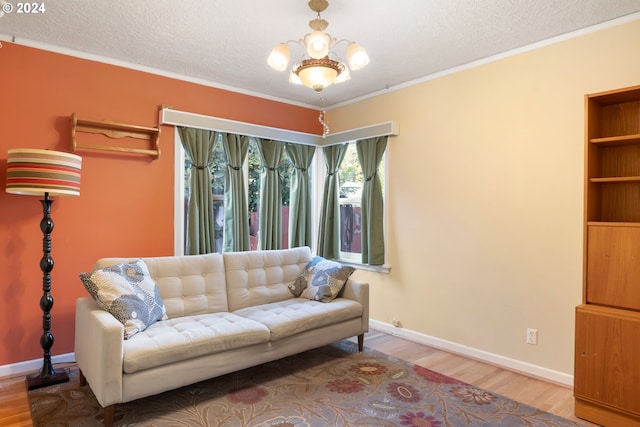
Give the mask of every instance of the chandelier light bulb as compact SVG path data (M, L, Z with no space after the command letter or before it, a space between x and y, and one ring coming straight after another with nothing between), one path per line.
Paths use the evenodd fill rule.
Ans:
M348 63L351 70L358 70L363 68L369 63L369 59L368 55L363 47L357 43L352 42L348 45L346 54Z
M288 46L284 43L280 43L272 50L268 58L268 64L273 68L279 71L284 71L289 63L290 57L290 51Z
M305 36L305 43L307 52L310 57L315 59L319 59L323 58L328 55L329 52L331 39L329 35L321 31L315 31Z

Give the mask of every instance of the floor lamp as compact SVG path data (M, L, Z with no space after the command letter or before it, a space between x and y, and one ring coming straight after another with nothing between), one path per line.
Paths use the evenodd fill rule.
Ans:
M40 223L40 228L43 234L43 256L40 261L40 268L43 274L43 280L42 284L43 294L40 300L40 307L43 313L43 332L40 339L40 345L43 350L43 366L38 373L27 376L27 384L29 390L69 381L68 375L65 371L57 372L53 368L50 351L55 339L51 332L51 311L54 302L51 293L51 274L54 264L51 254L51 235L54 225L50 215L52 200L48 197L65 195L80 196L80 186L81 157L70 153L38 149L12 149L8 151L6 189L7 193L42 197L43 217Z

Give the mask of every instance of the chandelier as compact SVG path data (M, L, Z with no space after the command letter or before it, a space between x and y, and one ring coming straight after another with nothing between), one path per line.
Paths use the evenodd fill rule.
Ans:
M329 5L328 0L310 0L308 4L311 10L317 13L317 17L309 22L309 26L313 31L305 35L302 39L283 42L274 47L268 58L268 64L273 68L279 71L284 71L288 66L290 59L289 43L295 43L303 48L304 53L300 61L293 65L290 71L289 82L297 84L301 84L319 92L332 84L350 80L350 71L358 70L366 66L369 62L369 58L364 48L357 43L344 39L338 40L331 37L328 33L324 32L328 25L327 21L321 18L321 14ZM346 52L347 65L336 58L335 47L342 42L347 43Z

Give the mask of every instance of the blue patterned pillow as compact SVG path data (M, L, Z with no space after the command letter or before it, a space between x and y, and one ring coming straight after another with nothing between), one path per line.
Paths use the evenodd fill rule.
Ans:
M294 290L302 289L299 295L300 297L323 302L329 302L336 298L350 276L355 270L355 268L343 265L337 262L324 259L325 258L316 255L309 263L302 274L294 283L289 286L295 296Z
M101 308L110 313L124 325L124 338L127 339L142 331L158 320L166 318L166 310L155 283L150 276L147 266L141 258L126 264L118 264L99 269L89 273L80 273L79 276L84 286Z

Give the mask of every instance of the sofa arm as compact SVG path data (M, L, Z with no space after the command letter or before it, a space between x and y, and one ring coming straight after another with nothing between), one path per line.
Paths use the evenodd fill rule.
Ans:
M363 307L362 322L362 333L369 331L369 283L361 282L352 279L348 279L341 292L341 297L354 300L360 303Z
M122 324L109 313L99 308L96 302L90 298L84 297L78 299L76 303L75 348L75 357L79 368L87 380L98 401L103 407L122 402L123 352L124 328Z

